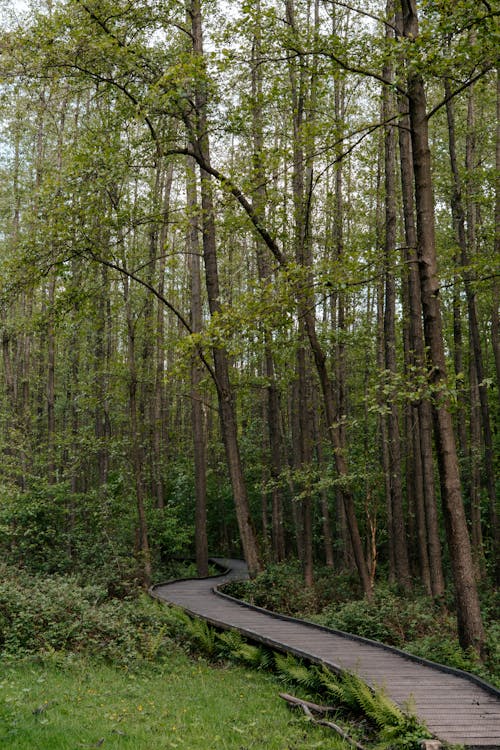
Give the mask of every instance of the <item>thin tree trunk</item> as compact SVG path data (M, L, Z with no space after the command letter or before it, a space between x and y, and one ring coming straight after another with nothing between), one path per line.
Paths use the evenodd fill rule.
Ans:
M294 211L294 235L295 257L297 264L305 268L310 268L307 195L305 193L305 163L304 140L305 74L303 60L289 62L289 73L291 93L293 136L292 148L293 154L293 173L292 184ZM297 436L300 442L298 454L300 464L294 468L307 472L312 459L312 433L310 417L310 404L309 395L311 375L305 344L307 340L307 332L301 312L308 304L299 291L299 322L297 358L296 368L298 383L299 432ZM303 563L305 584L310 587L313 582L312 547L312 501L309 484L306 482L301 484L302 494L303 541L304 551ZM295 29L295 8L293 0L286 0L286 17L291 29Z
M467 192L467 242L461 245L461 259L467 303L470 336L478 383L482 432L484 444L484 472L489 505L491 530L493 539L498 543L499 533L497 514L497 504L493 455L493 443L487 385L481 345L478 318L476 294L473 287L473 276L469 268L471 255L475 252L476 238L476 202L470 188ZM469 88L466 147L466 169L469 176L469 186L475 169L475 108L474 87Z
M414 211L414 186L413 159L408 112L408 101L400 96L398 103L401 119L399 134L402 194L404 216L406 248L404 254L404 260L408 270L409 318L410 347L413 353L413 364L420 375L426 369L425 346L422 324L422 310L421 293L417 251L417 235ZM427 546L432 592L434 598L439 599L444 595L445 585L442 564L442 559L434 470L432 431L432 413L429 397L422 395L416 403L418 419L418 432L420 439L420 451L425 513ZM426 554L423 548L420 552L420 559L425 561ZM419 533L419 539L425 535L422 528ZM416 504L422 503L421 499L416 496ZM402 22L398 17L398 25Z
M328 492L323 487L320 491L321 517L323 536L323 544L325 565L330 568L334 568L333 539ZM323 447L323 438L319 415L320 409L316 399L317 391L313 388L312 397L313 423L314 433L314 443L316 447L317 462L320 475L324 474L326 470Z
M208 576L207 501L206 470L206 443L202 399L200 388L202 373L198 357L194 356L191 366L191 418L194 446L195 494L195 544L197 571L199 576ZM187 202L190 220L188 238L189 265L190 273L191 310L190 323L194 334L202 331L201 262L201 250L199 238L199 213L194 165L189 164L187 171Z
M213 351L215 375L219 406L221 429L232 488L238 525L244 554L251 576L255 576L262 568L257 540L253 526L243 472L239 448L234 393L231 385L227 352L222 348L214 347ZM220 311L219 274L218 269L215 225L211 179L210 175L201 167L200 173L204 266L209 308L212 317ZM196 122L191 135L194 152L202 163L210 166L210 157L206 110L207 106L207 96L203 82L197 81L195 87ZM191 31L194 56L204 65L202 26L201 12L199 0L192 0L190 7Z
M55 355L56 345L55 341L54 318L55 292L56 282L55 272L52 272L49 280L47 294L48 319L47 334L47 448L48 452L47 473L47 477L49 484L54 484L56 480L55 434L56 429L55 416Z
M151 559L148 535L148 528L145 504L145 497L143 471L143 459L141 447L141 439L138 415L137 390L137 374L135 328L136 323L133 318L129 285L127 276L123 276L123 290L126 309L127 333L127 352L129 372L129 403L130 435L130 457L134 478L138 524L137 531L137 554L141 581L144 586L150 586L152 576Z
M389 377L395 377L397 373L396 358L396 336L395 325L396 291L394 274L392 268L394 260L396 243L396 197L395 164L396 135L393 125L388 125L385 130L384 145L385 203L385 239L384 243L385 279L384 337L385 367ZM395 397L391 397L388 407L387 425L390 479L389 484L390 488L391 524L389 532L393 540L395 571L397 582L408 591L411 586L403 506L401 443L399 423L399 411ZM383 120L387 121L394 115L395 107L394 97L386 85L384 89ZM388 0L386 6L386 15L390 20L394 17L394 0ZM394 76L392 65L388 64L384 69L384 79L392 80ZM395 32L387 25L386 30L387 38L393 38Z
M470 476L469 484L470 488L470 512L472 548L475 565L476 577L479 582L485 572L485 560L481 519L481 440L480 417L480 401L476 367L474 360L471 356L469 364L470 398L471 413L470 430L470 445L468 469Z
M276 383L274 361L269 334L264 332L264 375L267 381L266 400L267 433L271 462L270 470L272 483L271 496L271 516L273 557L277 562L285 558L285 547L282 492L279 483L282 465L281 454L281 443L279 429L279 395ZM265 180L263 160L264 140L263 136L262 87L262 69L260 0L257 1L256 8L256 17L252 48L252 121L254 178L256 186L253 191L253 205L258 216L263 218L265 213ZM270 281L272 274L265 250L257 239L257 267L260 281Z
M461 645L482 651L485 637L482 622L470 543L461 492L458 462L449 401L446 395L437 392L446 382L446 369L439 297L439 284L437 275L434 206L431 171L426 99L422 77L418 71L413 69L408 72L408 94L411 130L417 218L417 247L425 339L429 354L429 381L436 393L434 408L434 428L440 473L442 501L457 603L458 628ZM418 38L418 18L414 0L402 0L404 36L414 40Z
M166 449L165 444L166 435L165 422L165 395L164 386L165 364L165 310L162 302L158 301L156 313L156 349L155 354L156 362L154 386L153 429L154 483L154 494L156 501L156 506L160 509L164 507L165 499L165 491L163 475ZM173 176L173 164L168 164L163 190L162 224L159 234L159 254L157 274L158 278L158 291L163 297L165 284L166 257L165 256L170 208L170 199Z
M494 254L496 258L500 258L500 66L497 70L496 87L496 154L495 158L496 168L495 193L495 225ZM500 397L500 317L499 313L500 301L500 285L498 280L494 280L492 311L491 336L496 370L497 390Z

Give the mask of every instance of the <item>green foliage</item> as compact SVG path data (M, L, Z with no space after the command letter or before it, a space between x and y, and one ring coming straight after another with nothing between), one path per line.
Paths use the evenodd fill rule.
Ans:
M252 668L266 670L270 668L273 662L272 655L269 649L248 643L237 631L226 631L218 634L219 647L221 645L220 653L232 659L243 663Z
M261 607L288 615L309 616L316 613L328 604L334 602L344 602L360 591L359 581L355 574L344 573L334 574L331 568L316 567L313 587L309 590L304 586L303 569L298 561L288 561L281 563L274 563L267 566L265 571L252 580L230 583L225 586L225 592Z
M22 492L3 487L0 494L0 526L3 532L0 543L3 559L15 565L20 565L31 573L72 573L85 575L104 585L122 587L134 578L133 561L131 554L133 521L135 510L132 504L123 502L124 485L120 477L114 476L106 487L83 494L70 493L67 483L49 485L33 478L33 486Z
M316 595L314 589L310 590L304 586L301 566L297 561L270 565L252 581L232 583L225 588L227 592L234 596L243 598L250 603L277 612L289 615L316 611L317 606Z
M5 657L44 653L69 653L86 654L129 667L145 661L158 662L167 655L174 643L170 633L170 621L166 614L166 608L160 607L143 593L123 599L110 598L105 588L97 585L81 585L75 578L59 576L31 576L3 565L1 569L0 596L0 648Z
M285 679L302 687L315 692L319 686L318 676L315 670L310 668L304 663L300 661L290 654L280 654L276 653L274 658L276 667L280 675Z
M365 599L353 600L340 605L336 604L325 607L320 616L313 618L318 622L329 627L380 641L393 646L402 647L407 641L416 639L435 627L437 618L446 620L446 615L426 597L416 598L401 596L389 586L378 585L375 590L373 600L370 602Z
M206 621L199 618L190 618L189 622L186 626L187 630L187 635L190 641L194 643L197 647L203 653L208 656L214 656L216 651L217 634L214 628L209 625Z

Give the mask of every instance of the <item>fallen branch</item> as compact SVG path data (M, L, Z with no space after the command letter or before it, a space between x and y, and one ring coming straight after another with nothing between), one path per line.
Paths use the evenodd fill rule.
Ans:
M279 693L280 697L286 701L291 705L295 705L301 707L307 706L309 709L315 713L322 714L333 712L335 708L331 706L322 706L306 700L298 698L292 695L285 693Z
M315 719L312 713L325 714L335 710L332 706L322 706L296 697L286 693L279 693L280 697L286 701L290 705L300 707L308 718L316 724L330 728L338 734L347 742L358 750L365 750L364 746L359 743L349 735L339 726L333 722L326 720Z

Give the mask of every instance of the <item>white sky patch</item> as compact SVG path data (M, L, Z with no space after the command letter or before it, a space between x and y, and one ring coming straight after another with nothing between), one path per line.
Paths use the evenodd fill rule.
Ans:
M22 18L28 13L30 7L29 0L0 0L0 22L4 27L14 25L17 23L21 22Z

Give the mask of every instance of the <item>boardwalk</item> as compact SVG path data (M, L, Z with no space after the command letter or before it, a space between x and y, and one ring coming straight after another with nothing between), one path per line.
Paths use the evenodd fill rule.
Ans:
M219 593L216 587L228 581L246 577L246 566L240 561L217 558L216 562L228 568L227 574L215 578L178 581L153 587L152 594L159 599L179 606L194 615L202 617L217 627L236 629L250 639L330 667L337 671L353 671L373 686L384 687L388 695L399 705L410 704L435 737L443 741L476 749L491 750L500 748L500 691L476 680L418 660L393 649L361 639L290 618L275 615L266 611L246 605Z

